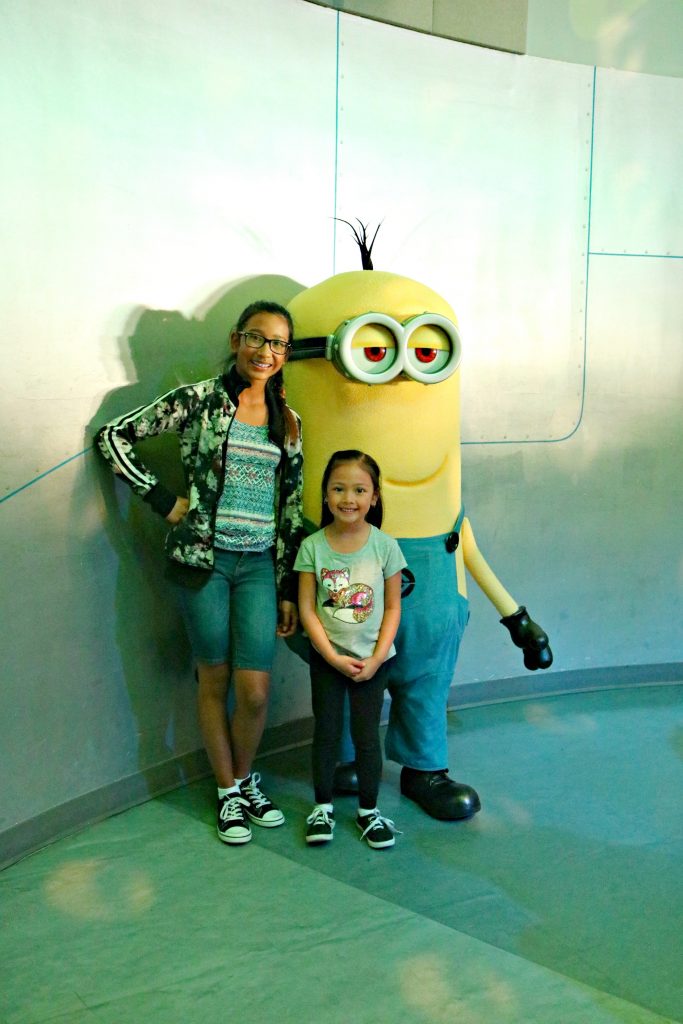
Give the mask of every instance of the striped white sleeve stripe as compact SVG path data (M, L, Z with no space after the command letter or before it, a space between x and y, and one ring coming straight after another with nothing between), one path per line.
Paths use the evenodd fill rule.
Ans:
M109 454L114 465L120 470L121 474L131 481L139 484L149 489L155 482L146 475L132 462L127 457L127 453L125 449L130 450L130 443L116 436L117 425L112 424L107 427L101 436L103 444Z
M149 490L157 480L150 474L146 474L137 466L126 457L131 448L130 442L118 436L117 431L125 427L137 417L143 411L152 406L141 406L125 414L108 424L102 436L104 444L114 463L124 476ZM152 405L164 400L172 391L168 393L155 401Z
M132 448L131 443L126 439L119 436L118 431L127 426L146 410L151 409L181 390L176 387L159 397L151 404L139 407L123 415L107 424L102 433L102 442L112 461L122 474L133 483L137 483L148 490L157 482L153 474L146 472L128 458L128 454ZM191 391L201 388L205 391L205 385L213 383L213 378L190 386Z

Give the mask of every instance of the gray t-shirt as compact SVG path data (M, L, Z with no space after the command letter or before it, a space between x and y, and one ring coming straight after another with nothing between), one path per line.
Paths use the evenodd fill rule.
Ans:
M341 553L331 549L323 528L305 539L298 553L294 567L296 571L314 573L317 582L316 611L328 637L337 652L365 659L373 653L384 613L384 581L397 573L407 564L396 541L372 525L367 542L363 547L353 553ZM396 651L393 645L387 656L391 657Z

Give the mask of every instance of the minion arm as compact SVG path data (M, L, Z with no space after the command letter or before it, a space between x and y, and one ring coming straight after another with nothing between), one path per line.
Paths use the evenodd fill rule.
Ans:
M461 539L465 564L468 571L477 584L494 606L501 616L506 616L516 612L519 603L509 594L495 575L479 550L469 520L466 516L462 522Z
M479 550L468 518L465 517L462 524L461 537L465 567L483 592L501 615L501 622L509 631L514 644L523 650L525 667L530 670L549 668L553 659L547 635L529 616L524 606L519 606L515 600L507 591L495 575Z

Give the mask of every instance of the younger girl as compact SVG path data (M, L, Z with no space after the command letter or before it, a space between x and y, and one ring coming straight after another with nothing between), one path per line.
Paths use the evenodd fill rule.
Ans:
M407 565L395 540L379 530L383 514L380 487L380 471L374 459L358 450L334 452L323 474L321 529L303 542L294 566L299 572L299 615L311 643L310 667L315 724L312 757L316 805L307 820L306 841L311 844L331 841L334 827L332 796L334 771L342 728L344 698L348 690L359 787L358 827L369 846L376 849L394 845L394 823L382 816L376 806L382 767L379 727L385 684L386 660L395 654L393 643L400 620L401 569Z

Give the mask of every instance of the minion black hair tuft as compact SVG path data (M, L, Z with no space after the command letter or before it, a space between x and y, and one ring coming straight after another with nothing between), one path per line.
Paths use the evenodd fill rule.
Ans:
M359 226L359 230L350 222L342 218L335 217L334 219L348 225L351 229L361 252L362 266L363 270L374 270L371 255L372 249L380 227L381 228L382 220L378 225L370 242L368 243L367 225L363 224L357 217L356 220Z

